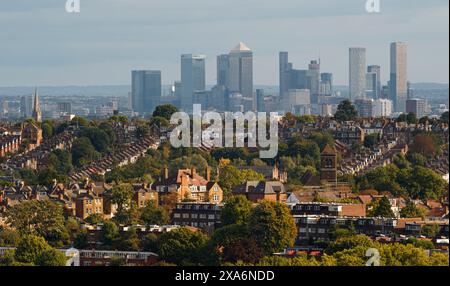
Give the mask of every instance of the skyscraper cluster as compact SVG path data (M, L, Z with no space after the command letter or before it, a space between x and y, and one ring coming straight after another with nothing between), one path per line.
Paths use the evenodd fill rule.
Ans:
M328 72L321 72L321 60L310 60L307 69L296 69L290 61L288 52L279 52L279 95L265 95L264 90L260 89L254 92L253 73L253 52L242 41L228 53L217 56L217 82L211 89L207 90L206 83L206 56L198 54L182 54L181 59L181 80L174 83L170 92L170 96L162 96L161 71L144 70L132 72L132 81L131 104L134 111L141 115L151 114L158 105L165 103L171 103L177 106L183 111L192 112L193 104L202 104L203 110L234 111L249 111L247 110L290 112L301 115L310 114L329 115L331 109L344 99L333 88L333 74ZM405 112L408 97L407 68L407 47L405 43L395 42L390 45L390 78L387 86L382 86L380 65L367 65L366 54L366 47L349 47L349 98L359 108L362 116L372 116L376 113L388 116L387 112ZM393 109L387 101L391 99Z
M390 44L390 79L386 88L381 85L381 67L378 65L372 65L366 66L366 48L355 47L349 48L349 98L361 107L360 113L368 116L367 109L370 100L375 101L380 99L391 100L393 105L393 111L400 113L406 112L406 102L408 95L407 72L407 44L400 42L395 42ZM376 103L380 105L386 106L386 101Z
M188 112L192 112L193 104L202 104L204 109L214 109L222 111L230 109L247 110L254 110L257 104L253 91L253 53L244 43L240 43L227 54L217 56L217 84L210 90L206 90L206 73L205 69L206 59L205 55L185 54L181 55L181 81L175 82L172 88L172 99L175 98L171 103L175 104L182 110ZM162 95L161 90L161 71L147 71L132 71L132 86L131 99L133 111L143 115L152 113L155 108L166 100Z

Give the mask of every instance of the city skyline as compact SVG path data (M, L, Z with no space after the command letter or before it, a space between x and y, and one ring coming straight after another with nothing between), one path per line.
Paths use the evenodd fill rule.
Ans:
M364 8L364 1L349 0L332 3L328 1L283 1L283 3L270 1L249 1L240 4L239 9L231 9L233 3L209 3L210 1L198 0L188 3L193 13L185 13L186 3L174 0L169 3L134 1L126 7L117 1L109 2L107 6L102 0L85 1L81 13L75 16L65 13L60 1L45 0L40 2L21 0L21 5L5 3L0 4L0 26L8 26L14 29L0 29L3 47L0 56L0 86L39 86L124 84L130 81L129 70L162 70L164 85L180 79L178 55L189 53L206 55L206 84L216 83L216 58L223 50L239 41L245 42L254 51L254 84L278 85L278 52L284 50L289 52L293 62L299 63L298 68L306 68L311 59L321 58L322 69L333 73L335 85L347 85L348 78L346 53L349 47L358 46L367 48L367 65L381 65L381 82L389 80L389 42L400 41L408 43L408 79L412 82L448 82L448 1L411 1L406 8L401 1L383 1L382 13L375 15L367 14ZM170 17L160 17L164 9L171 9Z

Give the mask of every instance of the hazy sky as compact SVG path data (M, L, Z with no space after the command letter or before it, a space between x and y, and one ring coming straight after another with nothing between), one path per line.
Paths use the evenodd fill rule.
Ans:
M348 84L348 47L353 46L367 47L367 64L381 64L383 83L388 79L389 67L389 42L402 41L409 43L409 80L413 82L448 82L449 44L449 0L381 0L381 14L368 14L365 10L365 0L81 0L81 14L68 14L65 10L65 0L0 0L0 86L130 84L131 69L162 69L164 83L170 83L180 78L180 54L185 53L199 53L207 55L207 83L214 83L216 78L216 55L227 52L240 41L245 42L254 52L255 84L278 84L278 51L283 50L289 51L291 60L297 68L306 68L310 59L321 57L323 71L333 72L336 84Z

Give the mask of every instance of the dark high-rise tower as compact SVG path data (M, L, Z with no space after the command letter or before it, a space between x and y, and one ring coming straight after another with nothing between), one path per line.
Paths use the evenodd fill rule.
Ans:
M132 100L132 107L133 111L142 114L151 114L160 103L162 90L161 77L161 71L142 70L140 71L132 71L132 94L131 92Z
M192 111L193 107L193 101L194 93L206 90L206 84L205 63L206 57L202 55L185 54L181 56L181 99L180 101L181 107L184 111L188 112Z
M217 85L222 86L227 86L228 81L229 65L229 55L226 54L217 56Z
M280 99L283 99L286 95L288 91L289 87L289 69L290 69L288 52L280 52L279 55L279 95Z
M369 96L373 99L379 99L381 96L381 69L379 65L372 65L367 67L367 90L368 88L371 92L371 96Z

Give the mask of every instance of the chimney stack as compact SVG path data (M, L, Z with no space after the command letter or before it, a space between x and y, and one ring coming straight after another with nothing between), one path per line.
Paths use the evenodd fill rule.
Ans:
M169 176L169 171L167 167L165 167L164 170L164 179L167 180L168 180Z
M205 175L205 179L209 182L211 181L211 168L210 170L209 166L206 167Z
M191 169L191 178L195 178L194 177L196 174L196 169L197 168L193 167Z

